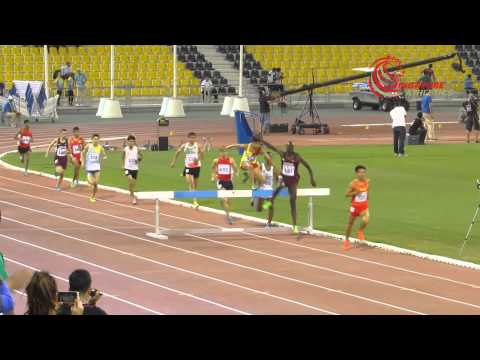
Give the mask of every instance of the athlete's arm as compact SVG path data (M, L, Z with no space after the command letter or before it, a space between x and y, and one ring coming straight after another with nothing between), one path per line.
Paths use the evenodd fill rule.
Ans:
M81 153L81 162L85 168L85 155L89 147L89 144L87 144L83 149Z
M212 163L212 173L211 180L214 181L216 180L216 172L218 161L218 159L214 159Z
M275 166L271 165L273 168L274 179L273 180L274 184L277 185L279 184L281 178L281 174L280 172Z
M356 188L353 186L353 182L351 183L350 183L346 193L345 196L348 197L352 197L359 193L358 192Z
M314 187L316 187L316 183L314 179L313 172L310 166L302 157L298 155L299 160L302 165L306 168L307 168L308 172L309 172L311 185Z
M275 152L281 156L283 156L283 152L281 151L271 144L264 140L261 140L262 143L268 148Z
M177 150L175 153L170 165L172 167L174 167L178 156L183 149L185 145L186 144L182 144Z
M138 151L137 149L138 153L138 160L139 162L143 160L143 153L137 146Z
M50 152L52 147L57 143L57 139L54 139L49 145L46 151L45 156L46 157L48 157L49 152Z
M101 146L101 153L103 156L103 160L106 160L107 159L107 155L105 150L103 146Z
M226 150L236 148L241 148L246 149L247 145L243 144L231 144L233 145L229 145L225 147Z
M125 149L122 150L121 163L121 169L123 169L125 160L126 152L125 154Z

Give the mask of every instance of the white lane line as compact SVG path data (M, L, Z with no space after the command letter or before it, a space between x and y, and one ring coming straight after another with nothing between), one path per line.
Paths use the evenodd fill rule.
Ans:
M185 296L223 308L240 314L249 315L249 314L240 310L229 307L194 295L190 294L147 280L131 275L94 263L51 249L34 244L2 234L0 236L15 242L48 252L60 256L86 264L124 277L133 280L166 290L180 295ZM69 236L68 235L57 233L48 229L41 228L34 225L27 224L10 218L3 217L3 219L23 225L32 227L64 237L83 242L89 242ZM114 251L124 253L118 249Z
M112 295L102 290L102 294L106 297L110 298L115 300L129 305L142 310L158 315L165 315L165 314L135 303L114 295ZM8 262L27 268L34 271L42 271L39 269L31 266L8 257L3 258ZM53 277L64 282L69 283L68 279L66 279L52 273L50 273ZM26 295L25 293L19 292L21 294Z
M2 218L27 226L68 238L77 241L105 249L148 262L169 268L192 275L210 280L259 294L304 307L328 314L337 315L336 313L303 303L287 298L267 293L263 291L251 288L235 283L224 280L204 274L171 265L149 258L110 247L78 238L72 236L34 225L24 223L7 217ZM71 222L82 224L86 226L96 228L108 232L146 242L153 244L157 244L159 243L136 236L105 228L91 224L69 219L42 211L31 209L17 204L1 201L0 202L16 207L22 208L26 210L39 213ZM202 255L194 252L185 250L171 246L162 244L167 247L195 255L203 256ZM227 308L226 306L222 305L220 306ZM232 308L227 309L232 310Z
M399 310L419 314L423 314L416 311L380 301L355 294L315 284L310 283L297 279L288 277L256 268L243 265L197 252L165 244L150 240L148 242L157 246L165 247L190 254L192 254L215 261L257 272L263 273L272 276L314 287L320 288L327 291L334 292L347 296L352 297L384 306L390 307ZM132 235L114 231L118 234L131 237ZM44 213L53 217L53 214L41 211ZM100 227L99 227L108 231L112 230ZM59 217L55 215L54 217ZM16 206L23 207L18 205Z
M397 289L431 297L445 301L455 303L480 309L480 305L477 305L454 299L406 287L387 282L366 277L350 273L337 270L327 267L288 258L262 251L248 248L221 241L217 241L206 237L189 234L190 236L207 241L212 243L234 248L240 249L244 251L278 259L284 261L301 265L321 270L330 272L348 277L354 278Z
M367 123L363 124L342 124L339 126L346 127L354 127L377 126L391 126L391 123ZM454 121L434 121L435 124L458 124L458 122ZM409 125L413 124L412 123L411 121L410 123L406 123Z
M247 248L218 241L209 238L197 236L190 234L191 236L228 247L232 247L259 254L307 266L322 270L331 272L349 277L360 279L382 285L387 286L428 296L447 301L458 303L463 305L475 307L480 309L480 306L441 296L405 287L382 281L360 276L350 273L339 271L331 268L319 266L310 263L302 262L268 253L254 250ZM74 205L68 204L31 195L27 195L27 196L44 201L50 202L56 204L70 207L84 211L93 213L105 216L124 221L127 221L152 228L155 227L151 224L140 222L127 218L120 217L99 211L82 208ZM8 192L18 193L16 191L5 189L1 189ZM121 228L115 227L118 231ZM56 228L57 231L62 229Z
M290 246L306 249L316 252L322 253L345 258L350 260L362 262L370 264L416 275L448 282L455 284L473 288L480 289L479 285L464 282L436 275L421 272L401 267L353 256L343 254L305 245L293 243L265 236L246 232L244 233L250 236L260 238ZM139 211L151 213L155 211L102 199L97 199L97 201L107 203L117 207L122 207ZM184 221L203 225L216 228L223 228L220 226L203 222L195 221L191 219L164 213L159 213L162 215ZM9 181L54 191L53 188L32 183L13 179L8 177L0 176L2 178ZM89 196L68 192L62 192L62 194L66 194L72 196L87 199ZM36 198L38 198L31 195L10 190L8 190L21 195ZM67 203L60 203L64 205L70 205ZM45 201L49 199L40 198ZM144 223L139 223L143 225Z

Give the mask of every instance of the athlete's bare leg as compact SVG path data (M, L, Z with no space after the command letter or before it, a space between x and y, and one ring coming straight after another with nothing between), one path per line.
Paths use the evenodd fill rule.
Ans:
M347 227L345 233L344 248L349 248L349 239L351 235L351 233L356 217L350 215L349 218L347 225Z
M23 156L23 161L25 164L25 174L29 173L28 172L30 157L30 152L26 152Z
M296 205L297 201L297 186L298 185L294 184L288 187L289 193L290 207L292 220L292 224L294 228L294 232L298 232L297 223L297 209Z
M57 166L55 170L57 175L56 189L59 190L60 190L62 182L63 182L64 174L64 170L61 166Z
M74 167L74 172L73 176L72 185L79 181L79 177L81 164L80 163L78 159L74 159L73 158L72 163Z
M131 199L133 204L136 205L136 199L134 193L136 183L136 179L134 179L130 174L128 177L128 187L130 194Z
M195 191L197 188L197 182L193 175L186 174L185 176L189 189L189 191ZM195 207L198 205L197 199L195 198L193 198L193 203Z

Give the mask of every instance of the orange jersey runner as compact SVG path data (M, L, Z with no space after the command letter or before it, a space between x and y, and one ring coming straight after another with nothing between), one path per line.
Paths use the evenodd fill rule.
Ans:
M356 217L358 216L368 209L368 199L369 179L362 180L354 179L350 185L354 190L358 191L358 193L352 197L351 207L350 208L350 212L351 216Z

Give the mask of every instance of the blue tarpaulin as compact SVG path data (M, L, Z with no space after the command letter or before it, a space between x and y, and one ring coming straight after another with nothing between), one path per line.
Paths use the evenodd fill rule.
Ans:
M251 142L252 140L253 134L251 129L246 119L245 114L244 112L240 111L235 111L235 118L237 138L237 143L240 144L247 144ZM243 149L239 149L240 155L244 154L243 153Z

